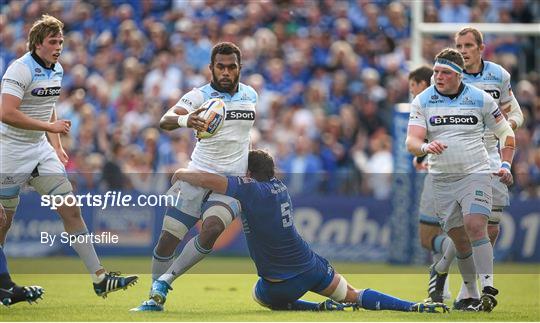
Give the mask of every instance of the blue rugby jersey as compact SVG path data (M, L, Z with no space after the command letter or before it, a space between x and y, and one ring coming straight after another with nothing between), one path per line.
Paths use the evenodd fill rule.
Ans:
M226 194L239 200L242 206L242 223L250 254L256 266L258 275L265 278L282 280L291 278L312 268L316 263L316 258L314 253L296 230L293 221L291 200L286 187L282 182L275 178L267 182L259 182L251 178L229 176L228 181L228 186Z

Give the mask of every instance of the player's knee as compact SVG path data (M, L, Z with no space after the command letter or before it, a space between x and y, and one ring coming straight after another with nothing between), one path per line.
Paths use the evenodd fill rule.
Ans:
M212 219L212 223L216 223L216 220L220 220L218 221L221 222L222 231L226 227L233 221L234 217L233 212L230 207L225 204L215 204L205 209L202 215L203 225L209 220ZM217 225L219 224L214 224Z
M343 276L339 275L339 281L336 287L336 288L329 297L334 300L338 302L342 302L346 300L348 288L348 284L346 280Z
M166 240L172 240L176 238L178 242L183 239L185 235L189 230L187 226L179 220L167 215L164 218L162 228L162 234L160 238L160 242L162 238Z
M465 216L465 228L470 240L475 240L487 236L487 223L486 219L482 216Z
M53 196L57 195L64 196L73 192L73 188L70 182L65 175L53 175L51 176L39 176L32 178L29 182L40 195L49 195Z
M270 305L269 305L262 301L260 296L258 294L258 285L259 281L257 281L254 285L252 291L252 297L255 302L262 306L267 308L271 308Z
M0 204L5 208L3 209L7 212L13 212L13 214L16 210L20 200L19 196L18 195L14 197L0 197Z
M225 227L223 222L218 217L214 216L208 216L203 222L201 230L199 237L199 241L204 248L211 249L213 245L222 232L224 231Z

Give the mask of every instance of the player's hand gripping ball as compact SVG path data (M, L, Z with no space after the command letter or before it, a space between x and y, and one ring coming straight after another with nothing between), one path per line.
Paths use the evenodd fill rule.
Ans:
M225 119L225 105L224 101L218 98L212 98L202 104L201 108L206 108L198 115L207 121L205 122L206 130L204 131L197 131L196 137L200 139L210 138L216 134L222 126Z

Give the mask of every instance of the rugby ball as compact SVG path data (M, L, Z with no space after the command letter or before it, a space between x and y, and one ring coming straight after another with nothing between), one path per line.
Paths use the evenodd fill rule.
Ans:
M206 120L205 125L207 130L203 131L196 131L196 137L200 139L204 139L209 138L215 135L219 130L223 124L225 117L225 105L224 101L218 98L208 99L201 107L206 109L199 113L199 116Z

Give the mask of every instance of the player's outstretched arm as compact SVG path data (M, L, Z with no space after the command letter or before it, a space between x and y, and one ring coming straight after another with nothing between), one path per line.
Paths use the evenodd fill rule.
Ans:
M163 116L160 121L160 128L166 130L173 130L182 127L187 127L192 128L198 131L205 131L206 127L205 120L201 117L198 114L204 110L204 108L200 108L190 113L186 109L181 107L176 106L169 109Z
M52 123L44 121L37 120L30 117L25 114L18 109L22 101L21 99L13 95L4 93L1 97L0 117L2 122L17 128L29 130L37 130L51 132L68 134L72 123L68 120L58 120Z
M172 181L173 183L179 180L184 181L190 184L208 189L220 194L225 194L227 190L228 185L228 181L227 177L215 174L204 172L199 172L182 168L177 170L173 176Z

